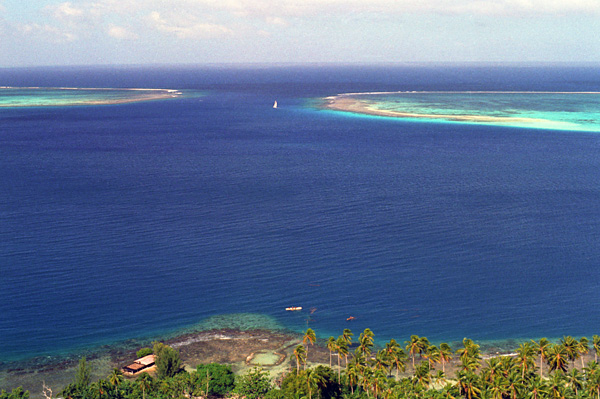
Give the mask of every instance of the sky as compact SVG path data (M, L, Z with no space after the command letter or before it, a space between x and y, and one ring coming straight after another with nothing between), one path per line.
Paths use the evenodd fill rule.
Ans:
M231 0L0 0L0 67L75 65L109 65L251 63L369 63L526 63L537 62L560 63L600 63L600 0Z

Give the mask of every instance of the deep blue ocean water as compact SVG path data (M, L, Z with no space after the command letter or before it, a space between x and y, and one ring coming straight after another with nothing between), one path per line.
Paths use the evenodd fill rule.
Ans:
M414 333L434 340L498 340L599 334L600 228L600 134L472 125L357 116L314 108L315 99L344 92L410 90L515 90L600 91L600 67L384 66L225 67L0 69L0 86L139 87L176 89L201 94L169 100L100 106L0 109L0 362L75 352L134 338L156 336L188 328L214 315L260 314L288 329L305 330L308 312L285 313L285 306L316 307L309 324L320 336L339 335L345 327L357 333L371 327L377 338L403 341Z

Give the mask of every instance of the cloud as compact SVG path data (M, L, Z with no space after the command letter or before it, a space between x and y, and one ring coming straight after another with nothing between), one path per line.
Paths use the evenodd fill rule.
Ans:
M217 24L200 22L197 18L192 15L170 15L169 18L163 18L159 12L153 11L148 15L148 19L154 27L160 31L172 34L181 39L195 39L213 37L227 35L233 33L230 29L223 25Z
M109 26L108 31L107 30L108 35L114 38L122 40L135 40L139 38L139 36L135 33L130 31L126 28L121 26L120 26L113 25Z
M544 15L600 15L600 0L370 0L165 0L78 0L64 1L58 0L53 4L43 7L38 17L29 21L13 19L14 26L22 26L21 32L29 34L46 34L54 40L71 41L96 34L102 34L122 40L131 40L144 36L138 32L148 29L181 39L198 39L233 36L234 32L264 36L274 27L281 28L329 19L350 17L357 20L368 18L373 23L379 18L392 19L407 14L411 17L426 17L432 14L469 17L486 16L529 18ZM0 21L2 16L11 23L10 7L3 11L4 0L0 0Z
M56 27L51 25L45 24L29 23L31 24L23 24L18 28L21 33L27 36L33 36L39 39L47 41L60 43L65 42L71 42L77 40L78 36L73 33Z
M55 18L61 20L75 18L83 16L84 10L80 8L73 7L72 3L68 2L64 2L56 5L50 6L45 7L45 10L50 11Z
M181 8L202 6L214 9L228 10L240 16L269 17L277 16L282 17L298 17L313 16L323 14L336 14L340 15L362 13L370 13L386 15L391 14L419 13L461 14L500 15L541 14L590 13L600 13L600 2L596 0L419 0L318 0L280 0L276 1L268 0L175 0L169 3L176 3Z
M268 17L265 19L267 23L271 25L280 26L284 27L289 25L288 21L280 17Z

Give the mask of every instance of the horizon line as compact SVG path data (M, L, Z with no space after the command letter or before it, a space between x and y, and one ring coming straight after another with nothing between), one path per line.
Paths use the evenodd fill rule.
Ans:
M279 69L289 67L525 67L600 67L600 61L582 61L578 62L566 61L449 61L389 61L367 62L318 61L300 62L289 61L283 62L264 62L218 62L196 63L128 63L82 64L63 64L0 66L0 70L37 69L72 68L92 68L119 68L123 69L132 68L216 68L224 67L235 68L270 68Z

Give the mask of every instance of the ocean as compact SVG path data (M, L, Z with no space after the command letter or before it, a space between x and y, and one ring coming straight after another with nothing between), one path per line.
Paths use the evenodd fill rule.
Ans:
M314 329L319 336L339 335L345 327L358 332L370 327L380 341L395 337L401 343L415 333L438 342L471 338L479 342L598 335L600 267L600 137L599 133L367 117L318 108L319 98L347 92L422 90L600 91L600 68L591 66L522 66L434 65L374 66L291 66L119 67L0 69L0 86L162 88L182 91L179 98L113 105L0 108L0 363L7 368L32 358L68 356L135 339L159 337L195 328L212 327ZM303 306L303 312L285 312L286 306Z

